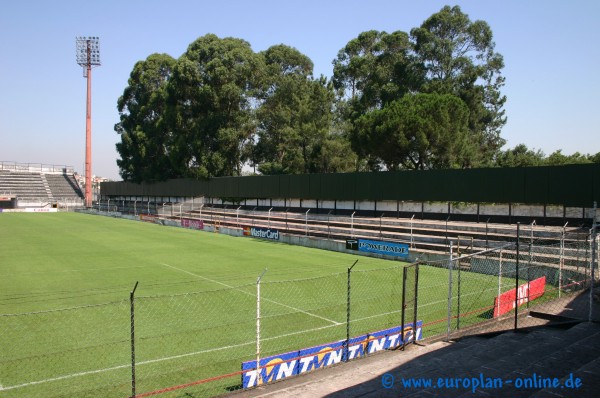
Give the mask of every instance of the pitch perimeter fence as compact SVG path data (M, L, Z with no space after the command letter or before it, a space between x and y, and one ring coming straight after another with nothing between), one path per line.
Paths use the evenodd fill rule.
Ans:
M361 269L360 262L349 265L347 271L306 279L272 281L267 270L254 282L236 286L222 284L220 289L173 295L149 296L137 295L135 288L122 300L105 304L32 313L0 315L0 397L138 397L211 396L258 385L340 362L348 361L384 349L402 348L417 338L448 339L467 333L525 327L541 320L595 320L594 283L598 276L594 262L597 240L594 228L586 240L575 242L535 241L520 237L514 242L492 249L458 256L452 248L446 261L401 264L379 269Z

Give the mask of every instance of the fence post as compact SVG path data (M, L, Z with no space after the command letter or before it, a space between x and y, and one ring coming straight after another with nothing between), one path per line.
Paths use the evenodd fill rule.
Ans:
M450 339L451 329L452 310L452 277L453 255L453 245L450 241L450 255L448 269L449 280L448 281L448 300L447 307L448 305L447 312L447 341L451 340Z
M140 281L136 281L133 289L130 293L130 323L131 345L131 383L132 393L131 397L135 398L136 394L136 385L135 362L135 331L134 300L134 295L139 282Z
M260 285L261 279L267 271L267 267L257 279L257 292L256 315L256 370L257 374L256 383L257 386L261 384L260 358L260 296Z
M561 235L560 245L559 266L559 272L558 291L558 295L559 299L561 297L562 283L562 275L564 260L564 247L565 233L565 229L568 223L568 221L563 227Z
M268 227L270 230L271 225L270 227L270 218L271 212L273 209L273 207L271 207L268 211Z
M590 281L589 304L589 308L588 321L591 322L592 320L593 295L594 285L595 269L594 265L596 261L597 251L596 253L597 241L597 226L596 221L597 207L597 203L594 201L593 212L592 237L592 241L590 274L591 276Z
M414 248L414 244L413 229L413 220L415 215L413 214L410 220L410 239L411 247Z
M405 295L406 290L407 270L406 266L403 268L402 288L402 292L401 315L401 325L400 323L401 331L401 339L402 349L403 351L406 344L405 343L404 333L405 325L404 327L405 321L406 299L406 293ZM416 331L416 323L414 327Z
M344 354L346 363L349 359L349 350L350 330L351 308L351 294L350 296L351 288L351 271L353 267L357 264L358 260L356 260L353 264L347 271L347 308L346 337L345 350Z
M500 315L500 306L501 298L502 290L501 292L502 276L502 249L501 247L499 254L499 262L498 283L498 288L497 303L497 307L498 319Z
M529 309L530 293L530 283L531 277L530 270L532 266L533 256L533 251L534 229L533 229L536 224L536 223L535 219L531 224L530 238L529 251L529 258L527 266L527 291L526 308Z
M416 266L415 273L414 294L415 299L413 316L413 342L417 342L417 323L418 313L417 315L418 307L418 295L419 273L419 266L418 259L417 257L415 268ZM402 328L404 328L404 325L402 325Z
M310 211L310 209L308 209L305 214L305 235L308 236L308 214Z
M518 322L518 313L519 291L519 265L520 261L519 257L520 255L519 251L520 247L520 224L521 223L517 222L517 233L516 252L516 256L515 279L515 300L514 307L515 311L514 318L514 331L517 332Z
M460 310L461 288L461 271L460 256L460 252L459 250L458 255L458 256L456 260L457 266L457 317L457 321L456 326L458 331L460 328ZM460 244L460 238L457 243Z

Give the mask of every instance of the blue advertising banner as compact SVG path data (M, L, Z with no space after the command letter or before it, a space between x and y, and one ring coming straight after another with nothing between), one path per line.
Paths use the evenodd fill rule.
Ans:
M409 253L409 245L405 244L388 242L359 239L358 242L358 251L374 253L402 257L408 257Z
M396 348L403 344L401 326L395 327L356 337L350 339L347 350L345 346L346 341L342 340L314 347L307 348L263 358L259 360L260 372L260 378L257 377L256 360L247 361L242 363L242 388L248 388L253 387L329 366L344 361L355 359L378 351ZM409 342L415 340L415 331L411 322L404 327L404 341ZM417 321L416 340L422 340L422 321Z

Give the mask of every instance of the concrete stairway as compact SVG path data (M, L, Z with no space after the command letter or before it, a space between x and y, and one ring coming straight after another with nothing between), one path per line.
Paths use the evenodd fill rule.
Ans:
M551 326L547 325L525 329L465 337L451 343L439 341L428 344L410 345L403 351L388 351L300 376L287 380L232 394L235 398L268 398L279 397L310 398L318 397L341 398L420 397L512 397L551 398L564 397L593 398L600 396L600 324L583 322L578 324L568 323ZM485 388L473 388L474 380L482 379L500 381ZM405 384L416 380L431 380L431 387L409 387ZM553 382L556 377L557 387L544 387L543 383ZM573 386L579 384L579 388L569 388L571 382ZM446 384L438 387L438 380Z
M330 397L396 397L400 396L421 397L537 397L600 397L600 323L581 323L574 326L552 327L547 326L514 332L464 338L451 345L408 362L390 372L394 377L394 386L389 389L383 388L381 377L328 395ZM402 381L411 378L431 379L435 385L439 378L450 381L450 386L443 387L435 386L428 388L404 388ZM502 380L502 387L472 389L472 381L467 389L462 383L467 377L470 381L481 377ZM543 383L555 378L559 380L559 387L544 387ZM579 388L569 389L567 382L570 378L574 381L581 380Z

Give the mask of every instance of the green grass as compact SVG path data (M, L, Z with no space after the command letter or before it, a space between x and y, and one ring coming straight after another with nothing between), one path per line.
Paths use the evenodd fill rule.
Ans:
M241 362L256 357L256 279L267 268L261 284L261 355L265 356L342 339L346 337L347 296L347 269L359 259L351 275L351 336L400 325L402 282L402 263L283 244L249 238L241 238L126 220L72 213L30 214L0 213L0 315L0 353L0 397L89 397L128 396L131 390L130 293L136 281L135 322L137 394L239 371ZM446 269L421 266L419 278L419 318L425 321L424 336L444 332L447 323L435 323L447 316L448 274ZM461 287L461 313L470 313L461 320L462 325L483 320L497 293L498 277L464 272ZM220 394L239 387L241 375L165 393L159 396L194 397ZM503 291L515 285L505 278ZM452 312L458 311L455 299Z

